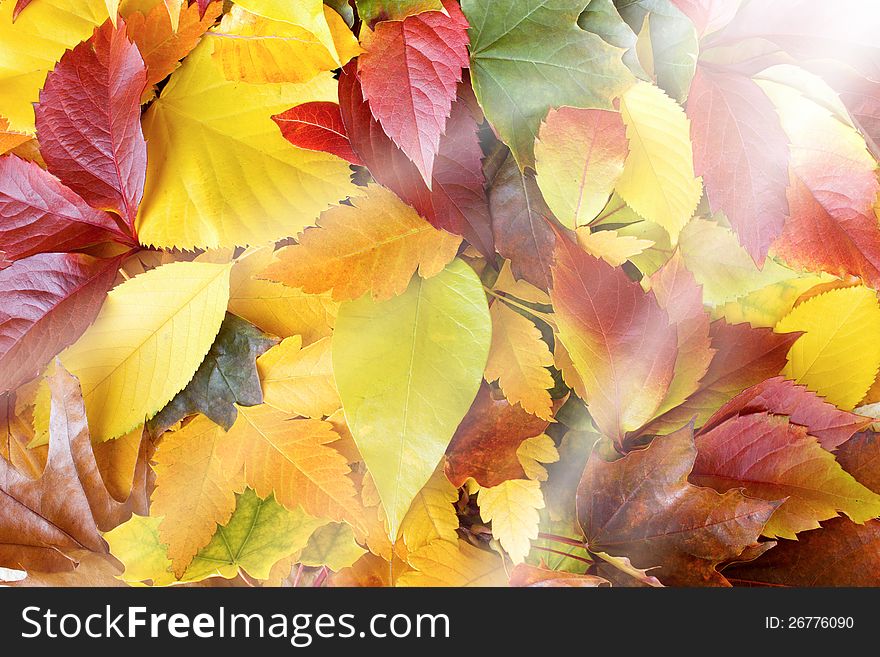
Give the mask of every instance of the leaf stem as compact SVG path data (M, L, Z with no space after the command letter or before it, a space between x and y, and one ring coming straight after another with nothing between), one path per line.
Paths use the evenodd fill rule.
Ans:
M539 546L533 546L533 549L535 549L559 555L579 561L588 564L592 565L593 561L589 559L555 549Z
M574 547L578 547L586 549L586 545L585 541L553 534L540 532L538 538L552 541L568 545Z

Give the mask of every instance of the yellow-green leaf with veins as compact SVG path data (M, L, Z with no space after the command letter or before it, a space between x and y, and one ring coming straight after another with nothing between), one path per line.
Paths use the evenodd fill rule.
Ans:
M378 304L367 296L340 306L333 342L333 368L347 423L367 466L374 479L389 520L389 535L394 537L412 501L431 476L477 392L486 362L491 338L491 325L485 294L478 276L462 261L457 259L438 275L426 280L416 276L403 294Z
M226 80L210 55L210 44L203 40L174 74L144 118L144 131L148 144L148 163L144 199L139 213L138 232L142 243L159 247L188 249L257 245L294 235L314 221L323 210L358 191L351 183L348 164L334 155L297 148L285 140L270 117L300 103L337 100L337 83L328 72L306 83L251 84Z
M307 566L326 566L335 572L351 566L367 551L357 543L351 526L344 523L331 523L319 528L314 532L300 555L299 562Z
M224 317L229 293L230 265L186 262L178 262L162 266L131 279L111 290L96 320L80 339L60 355L63 366L80 379L93 440L105 441L122 435L156 414L190 381L213 343Z
M776 325L776 333L805 332L791 347L783 374L819 394L842 409L851 411L865 395L876 377L880 364L880 308L875 290L862 286L832 290L809 299L799 305Z

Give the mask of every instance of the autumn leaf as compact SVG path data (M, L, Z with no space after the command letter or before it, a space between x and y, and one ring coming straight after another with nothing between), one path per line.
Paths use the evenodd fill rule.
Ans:
M638 568L658 567L652 573L665 583L675 585L729 585L716 568L718 564L737 557L744 550L755 543L765 524L781 503L749 498L737 489L722 493L688 483L688 477L697 456L691 428L686 427L680 431L656 439L647 449L630 453L618 461L606 462L594 452L588 463L578 488L578 517L590 551L626 557Z
M481 518L492 523L493 534L515 564L521 564L531 548L530 541L538 537L539 516L537 511L545 506L539 482L525 479L509 479L492 488L481 487L478 498Z
M427 185L431 186L434 162L456 94L457 85L462 80L462 70L468 66L468 23L457 3L448 0L443 4L444 11L428 11L409 16L400 21L386 20L377 24L374 31L362 32L362 41L366 50L357 62L364 96L374 116L386 133L418 169Z
M286 339L260 357L257 362L265 403L290 414L319 419L330 415L341 407L333 375L330 338L324 338L302 349L301 336L294 336Z
M401 524L400 535L408 551L412 553L433 542L441 540L455 543L457 539L457 532L459 521L454 504L459 498L459 492L448 480L444 471L444 463L441 463L431 477L414 498Z
M338 104L325 101L316 101L295 106L286 111L272 117L281 130L283 136L294 145L305 149L328 152L356 165L363 164L353 150L346 131Z
M461 240L445 232L436 229L392 193L378 186L369 187L364 197L353 200L352 205L342 205L325 212L316 227L304 230L297 244L280 250L276 261L263 272L263 277L312 293L331 292L335 301L353 301L369 291L374 300L381 301L403 293L415 270L425 279L441 272L456 255Z
M409 561L415 571L403 573L396 582L398 586L475 587L500 586L507 586L507 579L501 558L495 553L477 548L463 541L451 542L441 540L432 542L409 556Z
M835 454L838 461L846 472L852 475L857 481L876 493L880 490L880 471L876 467L877 460L880 456L880 440L874 431L866 431L857 434L842 444Z
M355 540L351 526L344 523L331 523L318 528L312 535L299 558L299 562L307 566L319 567L326 566L335 572L351 566L366 552Z
M424 280L415 276L404 294L378 304L367 297L341 305L333 342L333 367L347 422L366 464L375 481L388 517L390 534L394 537L414 497L429 479L478 389L490 347L491 325L485 296L476 275L464 262L455 259L440 275ZM456 367L444 366L452 359Z
M534 587L545 588L568 587L598 587L611 585L608 581L593 575L579 575L563 571L557 571L533 566L525 563L517 565L511 572L510 579L510 586L517 587Z
M372 28L373 24L378 21L396 20L400 21L411 15L426 11L439 10L443 8L442 0L356 0L357 7L360 18Z
M124 21L119 20L117 26L108 21L99 28L91 39L65 54L46 80L35 108L37 133L42 156L54 174L94 208L115 211L132 231L143 192L147 151L140 123L140 98L146 84L146 68L138 49L129 39Z
M255 327L233 315L227 314L211 347L191 380L148 424L151 434L157 436L190 414L202 413L227 430L234 424L237 414L235 405L252 406L262 403L263 397L260 381L257 372L256 361L259 356L278 342Z

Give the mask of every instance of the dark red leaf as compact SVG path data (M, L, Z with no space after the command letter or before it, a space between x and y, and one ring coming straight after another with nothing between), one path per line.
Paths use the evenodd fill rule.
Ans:
M98 259L82 254L49 253L36 255L16 262L0 272L0 392L11 390L36 377L55 355L78 339L96 317L115 278L121 259Z
M37 165L14 156L0 157L0 248L8 260L14 261L42 252L68 252L110 240L132 243L131 238L122 233L110 214L92 208L75 193Z
M698 65L686 106L691 122L691 133L694 149L695 175L702 176L712 210L725 212L740 242L758 264L762 266L770 246L782 231L788 212L786 193L790 153L787 138L773 104L756 83L744 75L724 74Z
M435 162L431 190L426 186L419 172L406 156L388 137L373 117L363 95L356 71L356 62L350 62L341 72L339 84L340 109L345 127L355 153L366 165L377 182L390 189L412 206L434 226L462 236L487 257L493 257L494 247L481 163L482 155L477 134L477 125L464 96L454 104Z
M36 126L41 152L50 170L64 183L95 208L115 211L134 233L134 222L143 192L146 167L146 143L142 134L140 98L146 84L146 68L138 49L127 37L125 24L120 18L116 28L109 20L96 30L91 38L65 54L47 79L35 109Z
M279 127L284 137L294 145L306 149L327 152L338 156L355 165L363 164L354 152L349 141L338 104L329 102L310 102L292 108L272 117Z
M468 23L458 4L447 0L444 4L445 12L431 11L414 14L401 21L384 21L377 24L374 31L362 40L366 52L359 57L358 70L364 95L375 118L392 140L415 165L427 184L432 180L434 162L452 105L456 98L456 89L462 78L462 70L468 66Z

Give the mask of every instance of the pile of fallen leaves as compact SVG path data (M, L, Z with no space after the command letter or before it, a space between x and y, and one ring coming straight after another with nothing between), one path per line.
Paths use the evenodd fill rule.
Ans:
M0 578L22 585L511 585L568 586L753 585L880 585L880 441L872 426L880 414L880 226L877 215L880 120L880 6L872 0L301 0L0 0Z

